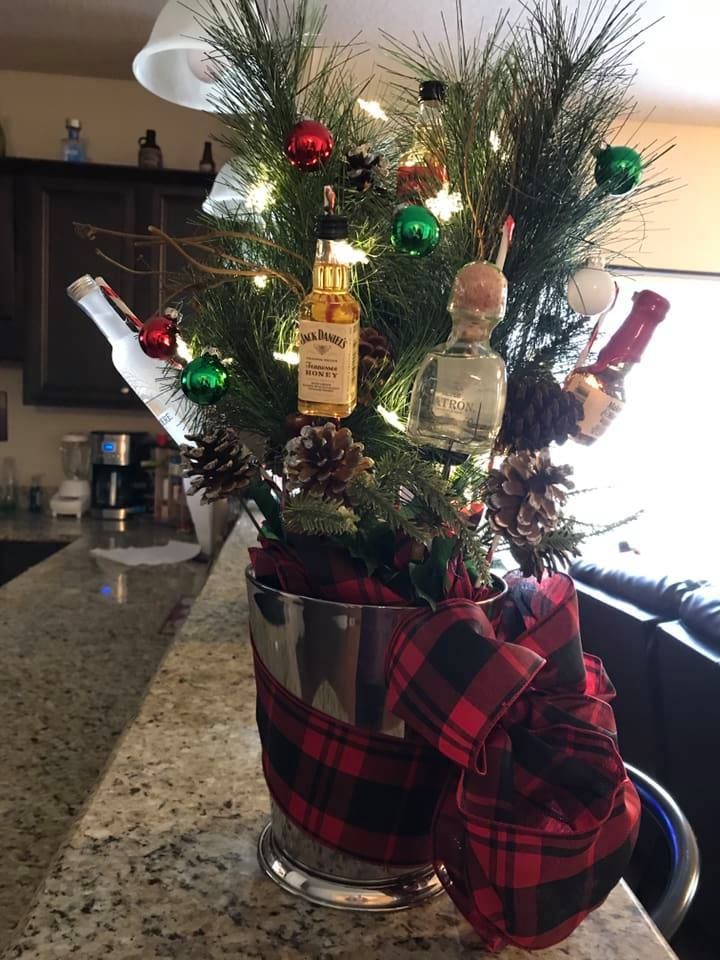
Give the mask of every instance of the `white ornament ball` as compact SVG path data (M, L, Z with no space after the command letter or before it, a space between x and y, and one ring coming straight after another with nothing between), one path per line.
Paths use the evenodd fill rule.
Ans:
M593 316L601 314L611 306L616 294L615 280L611 274L601 266L597 264L589 264L577 270L570 278L567 287L567 297L569 304L574 311L585 316Z

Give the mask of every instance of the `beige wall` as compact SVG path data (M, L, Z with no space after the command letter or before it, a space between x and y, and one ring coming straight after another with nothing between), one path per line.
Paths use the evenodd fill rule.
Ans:
M640 249L634 256L641 266L652 268L720 272L720 236L717 225L720 215L720 179L717 170L720 153L720 127L712 126L646 123L634 139L643 144L676 139L676 147L658 163L658 168L679 181L682 186L651 212L647 225L647 235Z
M183 109L149 94L135 82L8 71L0 71L0 120L6 133L9 155L59 160L65 118L70 115L81 118L89 144L91 161L135 165L137 161L137 140L148 127L156 128L166 167L196 169L202 152L203 142L220 128L213 118L200 112ZM7 391L9 412L8 443L0 443L0 458L11 455L16 461L19 485L27 486L33 473L42 473L44 485L56 487L62 478L59 450L60 438L65 433L104 429L156 431L156 422L148 415L68 408L24 406L22 402L22 372L20 368L0 365L0 390ZM213 149L217 166L226 158L226 151L214 144Z
M134 81L127 81L0 70L0 117L8 142L8 155L48 159L61 159L61 140L65 135L65 117L72 116L81 118L91 161L136 165L139 138L147 128L155 128L164 156L164 163L167 168L197 169L204 141L220 130L217 120L206 114L174 105L151 94ZM217 166L227 157L226 151L214 143L213 149Z
M28 486L32 475L39 473L43 475L43 486L57 487L62 478L59 447L62 435L71 432L87 432L100 429L160 432L154 419L149 414L74 408L24 406L22 402L22 371L20 367L0 366L0 390L8 392L8 442L0 444L0 460L7 456L15 458L19 486Z

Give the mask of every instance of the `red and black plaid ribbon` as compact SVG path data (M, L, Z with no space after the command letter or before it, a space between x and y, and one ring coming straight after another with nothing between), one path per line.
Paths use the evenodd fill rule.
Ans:
M450 896L491 950L512 943L527 949L545 948L567 937L592 909L598 906L621 877L633 849L639 820L639 800L618 755L611 701L614 691L599 661L581 652L575 590L570 578L560 575L542 581L513 580L499 620L492 626L475 602L450 599L435 608L410 611L393 636L386 663L390 708L415 735L405 740L374 734L341 722L305 705L274 680L256 655L259 727L263 746L263 767L271 796L289 818L319 840L353 856L399 866L433 861Z

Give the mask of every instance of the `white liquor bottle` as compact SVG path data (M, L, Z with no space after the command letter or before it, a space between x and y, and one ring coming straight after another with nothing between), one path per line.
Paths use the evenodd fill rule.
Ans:
M134 315L128 309L124 319L111 305L99 284L90 275L84 275L67 287L67 293L92 320L111 344L113 365L133 391L142 401L174 441L179 444L184 442L186 430L183 409L185 402L183 398L172 397L162 383L166 368L165 361L148 357L139 345ZM109 292L119 305L125 306L113 292Z
M453 320L452 332L447 342L438 346L427 355L417 374L413 389L407 428L408 435L418 442L448 451L489 457L500 429L506 400L506 373L504 360L490 347L490 336L495 326L504 316L507 298L507 281L502 270L514 227L513 219L509 217L503 229L503 237L496 264L480 261L469 263L460 270L455 279L448 308Z
M187 408L184 398L170 395L161 383L166 367L165 361L148 357L139 345L137 332L141 325L139 320L101 278L102 286L89 275L84 275L67 287L67 293L93 321L111 345L113 364L128 385L142 401L164 429L177 444L185 443L186 436L185 412ZM197 539L204 554L211 556L217 541L215 516L217 504L202 504L200 494L190 495L190 480L184 477L183 484Z

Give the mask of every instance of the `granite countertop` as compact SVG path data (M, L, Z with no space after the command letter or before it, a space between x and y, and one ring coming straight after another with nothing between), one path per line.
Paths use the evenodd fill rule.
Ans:
M268 816L269 803L260 768L260 752L254 717L254 685L245 618L246 608L243 577L249 531L240 523L228 540L177 641L163 662L139 714L126 733L90 803L44 883L37 900L7 957L96 959L100 957L195 960L232 958L402 960L418 956L447 959L478 956L481 952L472 932L445 895L412 910L385 915L338 912L307 904L284 893L261 873L256 856L257 837ZM545 960L670 960L675 957L622 883L567 942L539 954ZM501 954L502 960L520 960L533 955L510 948Z
M0 517L0 551L14 549L8 541L52 541L66 546L0 587L0 869L0 954L25 914L56 853L89 796L123 730L140 707L148 684L175 635L174 623L203 586L208 564L194 562L151 568L128 568L90 556L92 546L158 545L178 536L174 530L143 520L132 520L124 531L99 521L60 519L20 512Z

